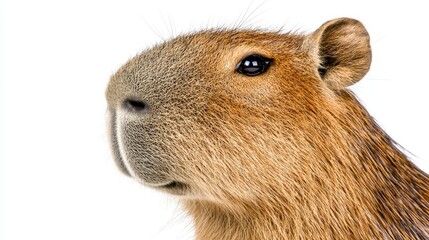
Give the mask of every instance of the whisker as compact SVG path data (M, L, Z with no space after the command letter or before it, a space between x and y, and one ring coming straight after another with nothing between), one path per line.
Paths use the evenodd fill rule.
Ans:
M252 17L252 16L256 11L260 10L260 8L268 1L266 0L262 2L245 18L243 24L247 24L245 23L247 22L251 23L251 21L262 14L263 12L258 13L257 15ZM250 18L251 17L253 18Z
M171 38L172 37L176 36L177 31L176 30L176 26L174 24L174 20L173 22L170 15L168 15L168 19L170 27L172 34Z
M233 27L236 28L240 28L245 19L248 12L250 8L254 1L255 0L252 0L244 12L240 13L239 18L236 20L241 20L238 23L239 24L234 24ZM241 16L241 19L240 18Z
M152 27L145 18L141 15L140 16L140 17L146 25L152 32L153 33L162 41L165 41L165 39L161 33L158 29Z
M164 13L160 10L159 9L159 14L161 17L162 22L164 26L164 28L166 31L168 35L168 38L171 38L172 36L172 35L169 28L164 16Z

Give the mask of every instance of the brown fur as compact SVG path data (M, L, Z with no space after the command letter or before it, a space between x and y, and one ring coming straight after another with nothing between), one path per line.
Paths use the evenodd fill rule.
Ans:
M368 33L357 20L343 18L327 22L311 35L288 34L243 30L209 30L179 37L143 52L130 60L112 77L107 90L110 135L114 157L121 169L146 185L177 195L190 215L194 218L197 239L393 239L429 239L429 176L413 165L376 123L346 87L360 80L369 69L371 58ZM250 77L237 73L235 69L240 60L252 52L274 59L267 72L258 76ZM148 109L142 112L128 111L122 104L127 99L146 102Z

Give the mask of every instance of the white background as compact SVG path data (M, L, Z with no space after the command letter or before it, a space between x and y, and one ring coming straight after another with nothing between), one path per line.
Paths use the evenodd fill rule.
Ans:
M209 26L231 25L240 18L250 5L248 15L254 10L247 22L254 26L276 29L282 26L287 30L312 31L329 19L345 16L360 19L371 33L374 58L371 70L364 80L352 87L367 108L394 139L416 156L412 158L424 171L429 171L428 62L429 51L428 8L423 1L370 1L283 1L277 0L259 1L169 1L88 1L10 0L1 2L1 116L1 213L1 239L192 239L192 225L180 211L174 199L145 188L119 173L109 155L104 124L104 90L110 75L131 56L165 38Z

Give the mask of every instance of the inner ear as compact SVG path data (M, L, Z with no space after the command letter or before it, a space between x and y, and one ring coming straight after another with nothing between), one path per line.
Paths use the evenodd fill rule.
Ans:
M310 55L315 61L319 75L332 89L340 89L351 85L362 79L369 70L371 62L371 52L369 35L364 26L357 20L346 18L342 18L332 20L324 24L312 34L307 37L305 44L309 51Z

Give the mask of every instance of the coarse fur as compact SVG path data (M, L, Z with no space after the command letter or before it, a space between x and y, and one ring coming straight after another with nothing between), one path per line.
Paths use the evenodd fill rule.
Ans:
M370 70L371 52L368 33L359 21L346 18L330 20L310 35L246 30L208 30L178 37L147 50L128 61L111 79L107 89L109 132L114 158L122 171L148 186L177 195L187 212L194 218L196 238L201 240L270 239L429 239L429 176L410 162L346 87L360 80ZM251 77L236 72L237 64L248 54L259 54L274 60L266 73Z

